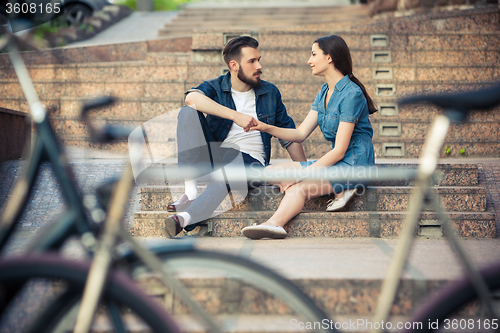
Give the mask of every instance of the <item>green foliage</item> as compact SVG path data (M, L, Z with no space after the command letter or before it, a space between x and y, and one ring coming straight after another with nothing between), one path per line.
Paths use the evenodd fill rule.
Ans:
M46 35L49 33L54 34L58 32L62 28L68 27L64 24L58 19L52 21L42 24L38 26L33 29L33 38L36 44L43 48L45 44ZM57 46L64 46L66 42L59 41Z
M88 24L83 24L79 26L79 29L82 30L87 30L88 32L92 32L94 31L94 27L92 25Z
M449 145L448 144L444 150L444 154L449 156L451 153L451 146Z
M462 148L463 149L460 149L459 153L461 154L459 155L466 156L467 156L467 154L464 148Z
M43 39L46 33L56 33L59 29L63 27L63 26L59 20L55 20L40 25L35 28L33 32L34 32L34 36L37 38Z
M154 11L160 11L175 10L185 3L186 3L192 0L153 0L154 5ZM117 3L117 4L126 6L132 9L132 10L136 10L137 8L137 0L122 0Z

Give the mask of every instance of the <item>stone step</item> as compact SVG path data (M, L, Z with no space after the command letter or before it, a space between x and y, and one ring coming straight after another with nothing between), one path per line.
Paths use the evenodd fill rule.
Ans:
M500 148L500 144L496 138L466 138L462 139L449 139L445 142L441 156L442 158L453 157L475 157L484 156L497 157ZM403 157L412 158L417 158L421 156L424 139L399 138L385 137L378 140L373 140L373 143L376 157L383 158L387 157L394 158L399 158ZM308 159L318 159L331 150L332 146L327 140L315 141L307 139L302 143ZM272 141L273 158L290 158L285 149L279 148L281 147L277 141ZM449 147L449 155L444 152L446 147Z
M368 186L362 188L346 207L344 211L371 211L386 212L403 211L408 209L408 203L414 187L406 186ZM443 206L447 211L466 212L484 212L486 208L486 188L473 186L465 187L456 187L438 186L433 189L439 194ZM250 191L245 199L237 199L239 203L233 209L230 202L223 202L217 210L224 211L230 210L243 212L252 211L275 211L278 207L283 196L277 187L269 186L265 186ZM166 211L167 204L178 199L184 192L184 186L149 186L141 188L141 211ZM303 211L323 211L332 197L328 195L312 199L306 202ZM423 211L433 211L432 207L424 206ZM205 189L200 186L200 193Z
M452 187L456 186L460 187L479 186L479 170L483 168L482 164L468 163L452 163L440 162L434 172L432 185L444 187ZM394 181L374 181L370 186L396 186L400 187L405 186L414 186L413 182L409 180L396 180ZM384 168L410 168L414 169L418 167L418 165L413 163L395 161L390 163L378 163L374 166ZM147 168L154 169L156 168L163 169L172 165L167 163L150 163ZM165 185L165 179L158 183L147 183L150 185ZM151 187L151 191L161 191L160 188ZM148 192L146 184L144 193ZM178 186L182 185L182 181L178 185L173 186ZM173 199L177 199L175 195Z
M250 16L257 15L267 17L267 16L288 15L315 15L327 13L329 14L333 14L341 12L346 13L361 11L368 13L366 5L352 5L348 6L325 6L303 7L268 7L264 8L260 7L247 7L241 8L227 7L222 9L220 8L205 8L201 9L191 8L187 8L180 12L178 17L192 17L198 19L205 17L205 18L218 17L224 18L230 16Z
M289 221L285 227L290 237L399 237L401 230L401 226L407 214L406 212L377 212L373 211L335 212L320 212L304 211ZM207 220L208 231L211 236L218 237L240 237L242 228L255 223L259 224L268 220L272 215L274 211L230 211ZM461 237L496 238L495 219L495 214L488 212L449 212L449 217L458 233ZM160 230L166 218L172 214L164 211L140 211L135 213L134 228L134 235L144 237L158 237L162 235ZM422 213L419 226L415 233L427 237L442 237L442 228L435 212Z
M55 98L73 91L75 87L83 93L93 93L88 89L105 90L103 84L107 83L111 84L109 91L119 94L113 86L124 89L129 94L121 94L125 99L127 95L138 97L137 93L128 91L132 89L138 90L148 97L147 92L153 88L151 84L164 84L173 87L182 83L193 85L206 79L213 78L225 73L227 66L221 62L220 54L214 55L214 62L207 62L207 57L203 58L203 62L188 63L187 56L183 53L173 56L166 54L148 55L147 62L133 62L99 63L79 68L75 67L67 67L56 70L52 66L42 65L30 68L30 74L39 87L41 96ZM376 89L377 84L395 85L394 89L397 93L400 86L404 86L420 84L430 85L429 78L440 79L444 84L469 82L473 84L468 90L473 89L478 81L488 83L486 76L496 77L498 70L490 63L480 64L479 59L474 66L465 66L461 64L454 64L452 59L442 58L448 61L447 65L435 64L412 65L407 62L403 64L386 63L376 64L371 63L370 52L364 52L367 63L363 64L355 62L354 73L365 85L370 87L370 93L376 97L381 94ZM312 75L307 63L308 53L304 51L299 58L303 58L301 64L289 64L287 60L279 61L279 64L271 64L277 59L290 57L284 51L279 53L263 55L264 66L262 79L277 84L296 84L300 86L307 85L315 89L324 83L323 79ZM20 88L12 70L6 70L0 81L6 85L5 91L13 94L18 97ZM54 96L45 93L50 89L54 89L54 81L65 81L65 86L58 86ZM429 71L433 71L435 76L429 75Z
M152 103L122 102L112 108L95 113L93 119L110 124L116 124L116 118L120 119L120 125L127 127L136 127L146 123L149 140L157 142L176 141L177 125L176 117L167 115L175 115L181 106L174 103ZM408 139L424 140L429 131L432 119L425 121L412 119L408 120L397 117L385 117L374 115L369 118L373 128L373 142L379 142L389 138L401 140ZM499 120L483 119L478 119L472 122L451 125L448 135L447 140L458 140L467 141L466 138L493 138L500 137L500 124ZM58 134L83 135L88 134L88 129L83 125L78 117L62 117L55 116L50 119ZM303 109L298 115L294 109L289 109L289 113L298 128L302 120L307 114L307 109ZM306 140L314 142L325 142L324 136L317 127ZM170 105L170 110L166 109ZM140 108L144 109L143 113Z
M182 280L194 299L205 308L209 308L210 314L218 318L239 318L256 319L263 318L278 320L274 325L279 326L285 318L289 328L290 318L294 318L300 321L287 304L281 300L268 296L258 288L243 282L239 278L225 277L219 277L211 278L209 273L199 271L197 276ZM314 301L330 315L332 319L353 315L367 316L372 315L377 302L377 294L381 287L381 279L323 279L319 280L303 279L294 279L290 281L298 286L309 296L313 295ZM397 303L393 306L402 312L398 315L410 315L416 304L439 288L446 284L447 280L427 280L419 285L416 279L408 278L402 281ZM182 326L184 318L192 316L191 312L184 306L170 289L163 286L159 277L153 275L148 278L142 280L140 284L146 293L154 297L176 318L180 317ZM251 331L259 332L262 328L256 329L260 326L253 326ZM404 302L408 302L412 305L402 310ZM331 301L332 296L337 298L335 302ZM404 294L408 298L403 302ZM229 296L232 300L226 300Z
M427 104L419 104L399 106L397 98L391 99L372 97L377 105L379 111L369 117L372 125L382 122L402 122L409 123L413 122L418 123L431 123L437 115L442 114L442 110L439 107ZM287 109L287 113L293 118L296 124L302 122L311 108L313 101L283 100ZM455 127L464 126L468 124L496 122L500 111L500 106L486 111L482 110L471 111L469 115L466 123L460 124L451 124Z
M460 139L451 139L446 141L440 158L489 157L497 157L500 150L500 143L494 138L475 138L466 140ZM373 140L373 142L376 158L417 158L421 156L421 151L424 140L420 140L408 138L388 137ZM79 147L97 147L88 135L72 135L72 125L77 121L68 121L60 120L56 125L61 127L56 128L57 133L60 137L60 141L65 145ZM315 141L306 139L302 144L306 153L306 157L310 160L318 159L331 150L332 146L327 140ZM168 138L168 142L155 142L155 153L162 159L166 157L174 157L177 147L175 142L175 138ZM271 140L272 150L271 158L276 159L288 159L289 156L286 150L280 147L278 140ZM111 150L118 152L128 152L128 144L125 139L114 144L105 144L99 145L102 149ZM78 131L82 131L81 127Z
M334 33L348 36L376 34L390 36L389 42L391 46L397 43L411 47L422 48L436 47L445 48L458 42L456 36L465 34L463 47L474 47L477 42L468 43L471 39L475 39L474 35L483 34L498 34L498 27L495 23L498 19L497 8L491 7L484 10L458 11L448 13L448 17L443 13L435 17L429 16L394 18L389 22L385 20L365 20L363 24L359 24L360 20L353 22L341 22L322 24L317 24L305 27L268 30L260 30L259 35L269 34L274 36L270 38L281 39L280 41L274 40L274 44L283 47L292 47L308 45L316 38ZM239 31L235 29L231 32L227 27L218 31L201 32L193 34L193 49L199 50L206 49L222 49L224 42L224 38L206 38L206 34L241 33L249 33L252 29L248 31ZM370 45L366 39L357 37L357 41L352 42L352 46ZM294 40L286 35L311 36L315 38L311 39ZM442 36L443 40L437 40L432 36ZM265 37L261 37L263 42L267 41ZM346 38L351 42L355 38ZM492 40L497 43L497 38ZM482 48L485 44L479 44ZM279 37L275 35L285 35ZM451 37L447 38L448 33ZM414 38L411 36L419 36ZM479 41L483 38L479 37Z
M424 140L429 132L432 121L417 121L411 120L409 121L395 117L383 117L371 116L370 120L373 130L373 142L382 142L390 137L392 139L399 138L403 140L407 139ZM500 137L500 121L476 121L459 124L452 124L447 135L447 141L455 141L453 140L467 141L467 138L496 138ZM308 138L309 141L320 142L325 141L323 133L317 128ZM301 116L290 114L297 127L301 125L300 118L306 117L307 112L303 112Z
M471 56L466 61L476 64L472 60L475 55L479 62L487 56L492 58L500 42L500 34L496 32L486 32L482 34L470 34L445 32L423 33L418 32L401 34L382 30L365 33L354 31L337 32L346 42L352 54L363 51L379 51L388 50L399 55L395 59L398 64L403 57L414 63L432 63L432 54L448 56L450 58L458 53L463 53ZM316 39L332 34L328 31L309 31L260 31L255 37L259 42L259 50L263 53L269 53L286 52L290 54L290 60L292 64L298 63L302 56L309 53L312 44ZM224 38L231 32L209 31L194 33L192 49L197 51L222 49L224 45ZM434 58L440 64L447 64L442 58ZM205 39L198 42L198 37ZM454 59L455 63L459 63L458 59ZM280 63L277 59L274 63Z
M166 30L171 25L178 27L181 26L189 26L209 29L214 26L223 26L226 24L231 27L248 26L253 24L256 28L260 27L279 26L289 26L295 24L308 24L330 22L335 19L330 13L304 14L299 13L295 14L282 14L264 15L257 17L251 15L237 16L227 16L229 15L219 13L219 15L209 16L191 16L189 17L179 16L173 19L171 23L165 25Z
M490 86L495 82L489 80L481 82L477 81L466 82L458 78L450 80L446 80L439 84L435 81L429 81L425 80L403 81L396 84L378 84L373 81L364 83L366 89L370 96L377 101L387 101L396 102L397 98L417 94L431 94L448 93L456 91L470 91ZM273 83L279 88L284 102L306 102L311 104L320 89L323 82L319 81L315 84L304 84L298 81L287 81L275 80ZM198 81L187 81L184 86L194 87L200 84ZM167 83L164 88L168 88Z
M111 94L126 101L148 102L173 101L182 102L185 90L199 85L201 81L177 81L118 82L88 82L84 83L70 82L63 85L45 82L36 83L41 100L59 100L58 104L65 103L73 103L89 97L105 94ZM376 102L386 101L396 102L396 98L422 93L427 94L444 92L467 91L489 86L493 82L485 81L481 84L476 81L467 82L458 77L451 77L440 85L432 81L428 81L423 77L418 80L406 81L401 81L393 83L379 83L375 81L364 82L367 91ZM297 102L312 103L323 82L316 80L314 84L287 80L274 80L274 84L280 89L284 103ZM22 91L18 83L11 82L4 82L1 89L13 100L22 98ZM436 75L446 76L446 71L436 68ZM71 100L66 102L66 96L71 96Z
M370 49L377 50L388 48L399 51L440 51L467 50L471 51L488 50L494 50L500 42L500 37L498 31L486 32L482 34L457 32L450 32L434 31L433 33L414 31L407 31L403 33L381 29L379 32L375 31L363 33L356 30L350 31L343 31L336 33L344 39L351 50L355 50ZM274 50L292 50L310 51L310 44L315 40L323 36L329 35L330 31L317 31L312 29L309 31L259 31L258 39L263 51Z
M398 243L398 239L352 238L294 238L270 241L251 241L241 238L199 238L197 244L201 250L214 250L244 257L257 262L277 272L299 287L308 295L333 319L339 322L349 321L351 317L362 319L372 319L380 293L381 285L391 257ZM192 270L179 272L176 276L182 279L197 301L208 308L211 314L223 316L240 315L245 323L245 318L261 319L263 315L267 315L278 323L277 315L284 319L288 313L284 311L286 307L262 293L232 276L225 278L225 274L208 269L196 267ZM452 281L462 274L462 269L446 241L419 238L414 243L392 310L393 322L406 318L427 298L448 282ZM139 283L150 294L155 296L182 324L189 315L170 290L162 286L157 277L151 274ZM498 252L498 243L490 240L464 240L464 245L468 253L478 266L483 266L496 261L493 254ZM270 319L268 328L272 331L279 328L272 324ZM283 328L285 332L290 331L289 319L284 321L288 330ZM159 242L158 238L150 241Z
M181 98L174 96L170 98L124 98L119 101L111 108L106 108L92 114L93 118L100 120L119 121L126 126L139 124L153 119L158 116L178 111L184 104ZM374 98L379 110L376 114L369 116L376 136L381 123L401 123L401 130L403 134L406 130L409 134L417 127L419 133L426 133L429 125L437 115L443 113L440 109L431 105L411 105L401 106L397 105L397 99ZM452 124L452 129L449 133L448 137L460 137L464 140L468 135L463 136L457 132L461 129L465 130L469 128L474 131L482 126L486 131L495 131L499 120L500 106L487 111L472 111L466 123L460 124ZM55 99L46 99L42 101L51 114L54 121L63 121L69 123L79 123L79 109L82 102L79 98L61 100ZM306 116L311 108L313 97L303 101L286 99L284 101L288 113L298 126ZM2 99L2 107L28 112L28 106L26 102L21 101L17 98ZM313 137L322 138L321 132L313 132ZM171 126L176 127L175 122ZM175 132L172 137L175 138Z
M313 327L314 323L309 323L304 320L299 320L297 315L287 314L282 315L278 314L270 315L266 314L258 315L247 315L224 314L212 316L223 328L222 332L230 331L231 332L273 333L300 332L310 332ZM341 315L336 317L332 323L329 318L325 318L325 322L320 324L341 328L348 328L347 330L343 330L351 333L366 332L366 330L374 325L371 316L364 316L360 315L352 316ZM182 332L189 333L198 333L204 331L205 327L192 315L175 315L175 320ZM127 332L134 333L147 333L151 332L145 324L139 319L131 315L125 315L124 320ZM107 317L98 315L95 320L93 325L90 329L89 333L112 333L116 331ZM391 319L391 325L403 325L411 318L403 316L398 316ZM322 327L317 322L316 329ZM268 303L271 301L264 300Z

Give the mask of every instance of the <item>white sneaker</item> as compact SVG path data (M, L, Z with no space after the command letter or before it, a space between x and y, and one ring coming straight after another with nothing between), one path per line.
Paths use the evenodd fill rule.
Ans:
M332 199L327 202L327 206L326 211L329 212L337 211L343 208L349 201L354 195L356 193L356 189L345 190L343 197L339 199Z
M252 226L248 226L242 229L243 235L251 239L271 238L274 239L281 239L286 238L287 234L283 227L279 226L259 225L254 225Z

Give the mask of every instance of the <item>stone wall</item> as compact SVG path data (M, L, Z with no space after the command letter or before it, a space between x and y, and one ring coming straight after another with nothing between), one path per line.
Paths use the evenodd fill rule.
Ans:
M312 42L319 37L333 33L342 36L350 47L354 63L354 73L363 82L381 111L370 117L374 130L374 141L377 157L418 157L430 123L439 110L428 106L397 107L398 99L411 94L445 92L476 89L490 85L500 80L500 38L498 7L485 6L464 11L441 12L397 18L392 20L374 19L361 22L328 23L282 29L251 31L201 31L186 39L166 40L77 48L64 48L36 53L27 52L23 54L42 100L50 111L53 126L64 144L76 146L95 146L88 138L88 131L79 120L79 110L82 100L105 94L111 94L121 99L117 105L94 114L93 118L100 123L120 124L136 126L181 107L183 103L183 92L207 79L217 77L227 69L220 57L225 38L235 34L253 34L259 41L264 67L263 79L275 83L282 93L284 104L298 125L302 121L323 81L312 76L307 62ZM454 126L447 139L451 157L465 156L459 153L463 148L468 156L500 156L500 110L495 109L488 112L474 112L468 123ZM27 104L6 55L0 55L0 107L27 112ZM304 144L309 159L319 157L332 147L326 142L317 130ZM273 158L288 157L274 140ZM163 139L172 144L175 140L175 132L165 130ZM127 150L125 141L109 149ZM175 129L176 123L166 124Z

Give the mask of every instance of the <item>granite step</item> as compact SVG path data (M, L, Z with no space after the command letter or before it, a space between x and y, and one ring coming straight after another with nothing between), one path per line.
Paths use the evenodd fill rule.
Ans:
M445 186L449 187L454 186L459 186L463 187L468 186L478 186L479 182L479 169L482 169L482 164L470 163L466 162L462 163L448 163L443 162L439 163L433 176L433 180L432 184L435 186ZM396 161L389 163L376 163L374 167L389 168L409 168L414 169L418 167L418 164L403 162L403 163ZM413 182L409 180L397 180L389 182L373 181L370 186L413 186ZM148 168L161 170L176 165L169 163L149 163ZM165 185L165 179L161 179L156 182L151 182L144 185ZM144 194L150 191L147 186L145 186ZM179 184L172 183L173 186L179 186ZM161 187L158 187L158 191L161 191ZM156 187L151 187L149 188L153 189Z
M316 23L331 22L333 16L329 13L305 14L298 13L294 14L282 14L268 15L256 17L248 15L236 17L238 16L229 17L225 13L212 16L184 17L180 16L173 19L171 24L176 26L183 26L200 27L209 29L213 26L222 26L226 23L232 27L237 27L243 25L247 25L249 26L253 24L256 28L261 26L265 27L274 26L289 26L295 24L311 24ZM164 28L169 29L170 24L166 24Z
M289 238L302 237L338 237L342 238L373 237L399 237L401 230L401 226L407 213L402 212L353 211L345 212L303 211L289 222L285 227ZM206 234L215 237L240 237L242 228L255 223L259 224L268 220L274 211L229 211L206 220ZM458 233L461 237L496 238L495 219L495 214L488 212L449 212L449 217ZM134 235L144 237L161 237L161 229L166 218L174 213L162 211L139 211L134 214ZM442 226L438 219L437 214L432 212L425 212L420 215L422 216L415 234L420 236L434 238L443 236Z
M433 119L429 119L429 121L412 120L400 119L396 117L371 116L370 120L373 130L373 136L372 141L377 142L392 138L425 140L430 130ZM486 138L496 138L500 137L500 121L486 120L478 120L456 124L451 124L447 136L446 140L458 140L467 141L468 138L472 139L481 137ZM317 142L325 141L324 137L318 127L307 139ZM301 117L289 115L295 120L297 128L301 123L301 118L304 118L308 112L303 110Z
M282 315L276 314L249 315L245 314L240 314L232 314L213 315L214 320L223 327L222 332L228 332L277 333L300 332L311 332L314 323L309 323L304 320L299 320L297 315L291 314L286 314ZM320 324L341 328L349 328L342 332L357 333L365 332L373 324L373 320L371 316L356 315L337 315L332 322L330 318L325 318L323 323L316 323L316 329L321 328ZM174 320L179 326L182 332L189 333L198 333L206 331L204 326L199 322L195 316L187 314L185 315L175 315ZM126 326L126 331L132 333L148 333L152 332L141 320L134 316L130 315L124 315L124 322ZM111 333L116 332L107 316L97 315L93 325L88 332L92 333ZM399 316L391 318L395 328L398 323L403 326L410 319L409 316Z
M357 195L350 201L345 210L351 212L369 211L390 212L407 210L410 196L414 189L410 186L367 186L358 190ZM447 187L442 186L433 188L440 196L442 205L447 211L466 212L484 212L486 208L486 189L482 187ZM278 208L283 196L277 187L263 186L250 191L244 200L236 199L239 203L232 209L230 203L223 202L217 210L221 211L231 210L235 212L274 211ZM184 192L183 186L161 186L157 187L141 187L141 211L157 211L166 210L166 206L180 197ZM333 197L329 195L312 199L307 201L303 210L308 211L323 211L327 205L327 201ZM423 211L433 211L432 207L424 206Z
M333 6L293 7L251 7L237 8L231 7L223 8L223 10L220 8L187 8L181 12L180 12L178 17L193 17L197 19L204 17L209 18L214 17L222 17L246 15L251 16L255 15L264 16L287 15L309 15L329 13L350 12L358 10L359 11L367 11L367 5L334 6Z
M290 238L282 240L264 241L252 241L240 237L236 238L200 238L197 243L200 250L213 250L244 257L257 262L277 272L299 287L308 295L332 318L338 320L348 317L368 318L374 314L382 283L391 257L397 247L398 239L356 238ZM196 267L191 270L178 271L175 275L184 281L186 286L192 293L197 301L208 308L213 315L220 316L235 314L246 316L279 315L287 316L287 309L282 303L268 297L260 291L229 276L205 267ZM445 240L418 238L413 245L411 255L408 260L392 311L392 315L407 317L430 295L448 282L454 280L462 274L462 270L453 252ZM170 311L177 317L189 316L186 309L169 289L162 286L157 276L147 275L138 282L149 294L154 296ZM463 244L474 262L480 267L497 261L493 253L498 253L499 243L492 240L465 240ZM150 239L156 243L160 239Z
M464 157L497 157L500 150L500 144L496 138L480 137L479 138L447 139L444 147L449 147L450 153L445 155L443 147L442 158L451 157L463 158ZM373 140L374 148L376 157L384 158L388 157L395 158L417 158L421 156L422 149L425 139L418 139L391 137L384 137L383 139ZM318 141L310 140L305 140L302 144L307 154L308 159L318 159L331 150L331 144L325 140ZM273 158L290 158L286 151L280 148L279 142L272 142ZM459 153L463 148L464 154Z
M208 250L226 253L252 260L278 273L300 288L332 319L340 323L362 320L372 322L383 279L392 256L398 245L398 239L352 238L293 238L269 241L253 241L240 238L199 238L196 245L201 251ZM186 266L180 265L181 270L171 272L184 283L196 301L207 309L212 316L228 324L227 330L238 332L290 332L303 331L290 326L292 320L298 318L289 312L288 306L235 277L206 267L195 267L187 271ZM420 238L414 242L392 309L390 322L394 323L407 321L418 306L443 286L462 275L462 269L446 241ZM139 280L139 285L166 308L186 332L198 332L202 331L172 290L163 286L156 275L150 274ZM463 245L474 262L480 267L486 266L496 261L494 253L498 253L500 243L492 240L464 240ZM146 242L161 242L160 238L142 240ZM350 332L367 332L364 326ZM469 309L467 314L473 316L476 309ZM183 242L177 239L163 242Z
M357 30L351 31L341 31L337 32L346 42L351 49L355 50L371 48L376 50L388 47L392 49L405 52L431 50L437 51L452 50L462 50L477 51L478 49L493 50L499 41L499 37L498 31L485 31L481 34L468 33L448 31L435 31L432 33L416 31L407 31L403 33L396 33L387 29L381 29L378 33L374 31L364 33ZM308 51L311 41L330 34L329 30L320 31L316 30L292 31L288 31L284 29L282 31L276 30L270 31L260 31L258 37L264 51L276 49L281 50L285 49L290 51L295 50Z
M293 317L292 310L283 301L270 297L257 288L249 285L236 278L220 276L211 279L210 272L201 272L196 276L181 280L191 293L196 301L205 308L209 308L210 314L214 316L238 316L258 318L264 316L276 319ZM373 314L377 299L373 292L381 289L381 279L357 279L340 280L336 279L322 279L321 281L304 279L294 279L290 281L298 286L309 295L314 294L316 302L333 318L340 316L357 315L368 316ZM152 275L140 281L140 286L150 295L154 297L176 318L184 318L192 315L188 309L184 306L169 288L164 287L158 276ZM425 281L424 286L419 286L419 281L409 278L402 282L395 308L403 308L403 302L416 303L442 286L449 281L443 280L437 280ZM348 299L335 302L331 301L332 294ZM407 308L399 315L409 315L413 309ZM403 301L404 296L409 297Z
M467 43L476 39L475 35L490 34L494 35L498 33L498 8L491 6L486 8L435 14L396 18L390 21L386 20L366 20L366 24L359 24L359 22L333 22L325 24L319 24L303 27L296 27L272 31L260 31L260 35L268 33L274 40L275 45L282 47L293 47L307 45L311 42L308 38L305 45L302 40L293 41L295 36L324 36L332 33L356 36L356 35L381 34L390 36L391 45L396 42L411 47L445 47L451 43L455 45L460 37L456 38L460 34L465 35L463 46L472 48L478 42ZM210 38L209 35L213 35L227 33L251 33L252 28L247 31L230 30L226 28L219 31L201 31L193 35L193 49L198 50L207 49L222 49L224 42L224 38ZM492 40L488 38L487 42L499 42L494 36ZM365 45L366 39L359 37L359 42ZM432 36L440 36L441 40L436 39ZM447 34L451 34L451 38L447 38ZM268 41L262 38L263 43ZM356 41L352 45L358 45ZM414 38L411 36L419 36Z
M447 140L444 147L449 147L449 154L445 154L443 149L442 158L453 157L451 158L497 157L500 150L500 144L496 138L483 138L482 137L469 139L453 139ZM374 139L373 143L376 157L385 158L417 158L421 156L424 139L417 139L393 137L385 137L378 139ZM76 123L76 120L61 120L59 123L59 129L55 131L61 138L62 143L69 146L86 147L97 147L88 135L77 135L67 134L72 124ZM318 159L331 150L331 144L325 140L317 141L307 139L302 144L309 160ZM168 142L156 145L158 156L162 156L168 157L176 153L176 145L175 138L169 138ZM121 140L114 144L103 144L99 146L107 150L111 150L124 153L128 152L128 145L127 140ZM288 159L289 156L286 150L281 148L277 140L272 140L272 153L271 158L276 159ZM169 152L167 156L164 153Z

